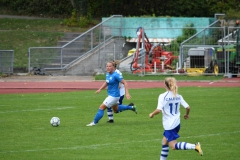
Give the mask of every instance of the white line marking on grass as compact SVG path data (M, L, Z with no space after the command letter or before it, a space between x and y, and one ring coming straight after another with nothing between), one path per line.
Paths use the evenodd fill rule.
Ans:
M60 107L62 108L59 107L57 108L47 108L39 109L25 110L20 110L10 111L0 112L0 114L8 113L19 112L32 112L39 111L54 110L61 110L74 108L76 107Z
M49 148L41 149L25 150L21 150L17 151L17 150L4 151L0 151L0 153L11 153L28 152L38 152L42 151L59 150L75 150L80 149L89 148L93 149L98 148L105 146L120 145L118 144L124 145L122 144L137 143L143 143L155 141L160 141L163 139L151 139L153 140L136 141L130 141L118 143L113 143L97 144L85 146L77 146L65 148ZM237 131L233 132L225 132L213 134L209 134L199 135L194 136L182 137L183 138L192 138L196 137L213 136L220 136L226 134L233 134L240 133L240 131Z
M199 137L212 136L218 136L226 134L231 134L240 133L240 131L236 131L234 132L225 132L213 134L206 134L193 136L183 137L181 138L192 138Z

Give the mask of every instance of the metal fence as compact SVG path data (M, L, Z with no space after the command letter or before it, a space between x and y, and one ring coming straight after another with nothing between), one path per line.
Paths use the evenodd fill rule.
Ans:
M1 73L12 74L13 72L14 56L14 51L12 50L0 50L0 71Z
M237 37L239 38L238 31L240 27L215 27L211 26L203 29L203 30L182 43L180 51L180 62L181 66L188 72L193 73L197 72L205 74L211 74L217 72L217 74L227 76L231 75L236 76L240 75L239 70L239 49L237 52L237 43L239 43ZM206 35L206 31L212 34Z
M172 75L177 73L193 75L212 75L235 76L240 76L240 46L239 42L240 36L239 27L219 27L219 20L207 27L195 27L173 28L144 28L144 32L148 33L153 30L160 30L163 32L167 32L169 29L173 33L181 31L181 33L194 29L199 31L195 34L190 36L185 35L178 35L176 39L172 39L170 43L158 42L161 46L163 50L173 53L173 55L178 56L171 64L172 65L171 69L164 65L156 65L150 64L149 56L145 49L141 55L139 68L141 71L137 73L144 75L153 74L168 74ZM166 57L164 60L164 55L158 57L163 64L167 59ZM182 38L187 38L180 45L178 41ZM147 65L150 65L153 69L148 72L149 70ZM146 46L143 42L141 46ZM157 42L153 42L153 44Z
M144 37L140 38L138 64L133 68L136 52L129 56L128 51L137 47L138 36L136 32L136 28L123 28L122 16L112 16L93 28L77 37L61 47L33 47L29 48L29 73L34 67L43 68L49 70L61 71L60 74L69 75L92 75L99 71L105 71L105 66L107 61L118 60L122 60L118 68L122 71L131 72L135 74L140 74L144 75L151 74L189 74L194 73L216 75L216 70L215 65L218 65L218 74L222 75L239 74L237 62L232 62L237 52L236 47L232 50L228 49L230 45L236 46L237 42L237 33L238 27L221 27L218 20L207 27L200 27L162 28L146 28L142 27L146 36L150 33L156 33L154 37L147 37L149 41L148 43ZM135 32L137 37L126 37L123 33ZM160 49L162 53L156 56L150 53Z
M151 48L146 48L147 39L143 37L144 41L141 40L141 56L139 56L139 63L138 61L140 67L136 67L136 71L137 69L141 70L135 73L146 75L149 74L170 74L181 73L186 74L186 68L191 68L195 73L197 68L204 68L204 71L200 71L199 73L204 74L212 74L212 72L204 72L209 66L212 60L215 59L216 54L214 53L216 49L223 46L217 42L224 37L225 33L224 31L224 27L215 27L213 25L206 28L200 27L195 27L173 28L144 28L145 33L158 31L172 33L169 37L157 38L158 36L149 38L151 42ZM153 60L150 56L148 51L159 45L162 50L162 56L161 54L155 57L154 61L157 61L156 65L154 65ZM172 56L167 57L166 52L172 53ZM192 36L191 30L195 30L196 34ZM165 63L170 59L168 58L172 58L171 63ZM180 43L183 38L188 39L181 43ZM189 31L189 35L182 33L188 31ZM146 69L151 66L152 70ZM174 34L176 38L170 37Z
M122 58L122 48L118 43L123 39L121 35L122 29L122 16L115 15L109 18L86 32L75 38L71 41L61 47L29 47L29 64L28 68L30 73L33 68L44 68L45 70L58 71L62 71L63 74L77 75L81 75L92 74L95 69L99 69L105 68L105 62L109 60L119 59Z

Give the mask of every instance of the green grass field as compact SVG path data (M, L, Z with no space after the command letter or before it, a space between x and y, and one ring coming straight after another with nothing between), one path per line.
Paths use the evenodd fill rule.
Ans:
M155 80L160 81L158 80L163 80L167 77L172 77L176 78L177 81L182 80L186 80L197 81L201 80L212 81L222 80L224 78L223 75L213 76L206 76L204 75L194 76L180 75L182 74L176 75L168 75L170 74L163 75L165 74L159 75L147 75L143 76L139 75L135 75L130 73L123 72L123 76L125 80L141 80L139 81L144 80L142 81L149 80L147 81ZM95 78L95 80L105 80L106 76L104 75L97 75L93 78Z
M105 90L96 96L94 91L84 91L60 93L20 94L8 94L0 95L0 159L13 160L24 160L29 159L40 160L44 159L59 160L88 160L92 159L115 160L158 160L161 149L162 130L161 115L158 115L151 119L147 115L156 108L158 95L164 91L163 87L157 89L130 89L132 100L123 100L127 104L134 101L137 106L139 111L137 115L131 111L127 111L114 115L115 123L111 124L106 123L107 119L106 111L104 116L97 126L91 127L85 127L90 122L91 122L100 105L106 96ZM180 136L179 141L184 141L192 143L201 142L204 153L202 157L195 151L170 151L168 159L173 160L236 160L239 155L240 135L239 110L239 98L240 88L215 88L193 87L180 87L179 92L191 106L190 118L187 121L182 118ZM52 116L57 116L61 119L61 123L59 127L52 127L49 122ZM185 112L182 106L182 117Z

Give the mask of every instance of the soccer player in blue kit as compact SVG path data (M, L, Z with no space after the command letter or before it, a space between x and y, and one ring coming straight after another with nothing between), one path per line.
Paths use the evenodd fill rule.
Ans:
M160 160L166 160L169 153L169 146L174 150L196 150L202 157L203 153L200 143L198 141L196 144L192 144L187 142L177 142L177 138L179 138L178 131L179 133L180 127L180 105L182 105L186 110L186 112L184 116L184 119L189 119L190 107L186 101L184 100L182 96L178 94L178 87L176 81L176 79L172 77L167 77L169 78L166 78L164 83L165 83L166 92L163 92L165 93L159 95L157 108L153 112L149 114L149 117L152 118L156 115L162 112L162 121L164 130L162 142L162 148L160 158Z
M116 113L123 112L121 111L127 110L131 110L137 113L137 110L135 106L130 106L122 105L118 106L118 102L120 98L120 94L119 85L120 81L123 85L124 83L125 90L125 94L127 99L130 99L131 97L129 93L128 88L127 82L123 79L122 75L121 75L116 72L115 71L115 63L113 62L108 62L106 66L106 72L107 70L106 76L106 80L103 84L95 93L96 94L100 93L102 89L108 87L107 92L108 92L108 96L103 102L100 106L97 113L96 114L93 121L85 126L95 126L103 116L104 114L104 110L111 107L114 111Z
M123 84L121 83L119 83L120 97L118 104L118 106L123 105L122 103L124 98L125 92L125 88ZM107 108L107 114L109 121L108 119L107 123L114 123L113 112L112 108L110 107L111 108ZM121 75L123 74L117 69L117 64L119 64L119 61L113 61L115 65L114 68L115 66L115 72L116 72ZM134 103L130 103L130 104L127 105L129 106L134 106Z

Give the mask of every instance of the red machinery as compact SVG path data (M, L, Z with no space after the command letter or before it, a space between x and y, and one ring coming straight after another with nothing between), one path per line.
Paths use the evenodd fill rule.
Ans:
M144 41L145 53L146 54L142 54L142 51L140 49L140 43L143 36L143 30L140 26L137 30L138 39L137 44L136 50L133 56L133 60L131 64L130 68L133 73L137 73L142 72L145 70L145 72L153 72L156 65L156 69L163 71L165 69L172 69L171 65L174 59L179 57L176 56L173 56L173 53L171 52L165 51L161 48L160 44L154 45L152 45L149 41L148 37L147 37L145 32L144 34ZM139 64L139 59L144 55L145 55L145 60L144 64ZM163 61L163 65L162 63Z

